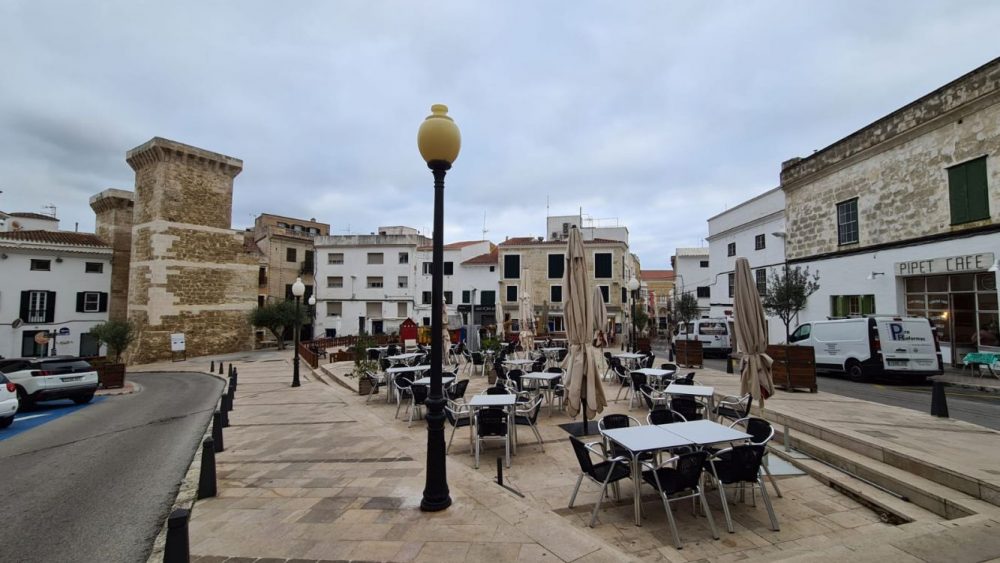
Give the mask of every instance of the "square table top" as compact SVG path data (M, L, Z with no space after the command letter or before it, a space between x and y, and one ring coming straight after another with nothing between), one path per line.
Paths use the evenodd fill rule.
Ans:
M710 397L714 394L714 387L709 386L687 385L679 385L675 383L671 383L664 391L666 394Z
M404 354L399 354L392 356L387 357L386 359L391 360L404 360L411 359L417 357L421 355L420 353L402 353Z
M513 394L499 394L495 395L476 395L471 398L467 404L473 407L506 406L513 406L516 402L517 396Z
M563 377L563 373L541 372L531 372L522 375L521 378L523 380L527 379L538 380L546 380L550 381L559 378Z
M425 376L412 382L413 385L431 385L431 377ZM453 376L442 376L442 385L447 386L454 382L457 378Z
M640 369L630 370L635 372L644 374L648 376L655 377L662 377L676 374L676 370L669 370L653 368L642 368Z
M604 430L603 435L634 453L672 448L681 446L692 445L692 441L681 435L666 431L664 426L647 425Z
M413 366L400 366L388 368L385 373L394 374L399 373L416 372L420 372L424 371L429 370L431 366L423 365L417 365Z
M504 360L503 363L513 365L527 365L534 364L536 360L524 359L512 359L508 360Z
M636 359L645 358L646 356L642 354L634 353L621 353L613 355L615 357L625 359Z
M697 445L707 445L732 441L748 439L752 437L743 431L707 420L700 420L696 421L683 422L660 425L658 427L684 438Z

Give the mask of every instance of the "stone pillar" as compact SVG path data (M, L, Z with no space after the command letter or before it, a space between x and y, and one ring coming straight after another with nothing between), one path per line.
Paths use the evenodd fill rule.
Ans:
M96 216L96 235L109 244L113 251L111 267L111 285L108 311L110 320L124 321L127 317L127 309L133 217L133 192L116 189L107 189L91 197L90 204Z
M144 363L171 358L170 337L171 333L185 333L187 356L195 356L248 350L252 348L252 332L247 316L256 304L257 282L257 262L243 251L243 232L231 230L233 178L242 170L242 160L158 137L127 152L126 160L136 173L128 306L128 318L136 325L137 337L128 354L129 363Z

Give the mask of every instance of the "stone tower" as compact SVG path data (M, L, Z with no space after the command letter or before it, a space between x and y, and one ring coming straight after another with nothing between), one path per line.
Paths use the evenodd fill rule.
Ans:
M242 170L242 160L157 137L127 152L126 160L136 173L128 298L128 318L136 325L137 337L129 352L129 363L144 363L171 358L170 334L185 333L187 355L194 356L248 350L252 348L252 331L246 315L256 306L258 264L243 252L243 232L231 230L233 180Z
M107 189L91 197L90 204L96 216L96 235L111 246L113 251L111 270L111 287L108 311L110 320L125 320L127 316L127 309L133 217L133 193L128 191L115 189Z

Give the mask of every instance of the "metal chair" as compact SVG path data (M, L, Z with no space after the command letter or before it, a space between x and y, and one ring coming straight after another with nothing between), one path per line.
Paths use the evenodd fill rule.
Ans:
M505 445L505 466L510 468L511 445L507 412L501 408L487 407L478 410L476 414L475 451L475 467L479 469L480 454L482 443L487 440L503 440Z
M647 384L639 385L638 393L647 406L650 411L666 409L669 396L657 391Z
M713 410L712 413L717 420L727 419L733 421L744 419L748 417L752 400L752 395L748 393L741 397L735 396L727 396L721 399Z
M429 390L427 385L411 385L410 390L410 394L411 402L409 410L409 416L408 427L411 427L414 413L418 408L422 408L427 398Z
M598 430L602 437L604 447L606 451L610 451L613 456L624 456L629 457L632 453L620 446L605 436L605 431L612 429L625 428L633 426L641 426L642 424L638 419L624 414L610 414L602 417L598 422ZM640 454L640 459L647 459L653 456L649 453Z
M446 454L449 452L456 430L462 427L466 427L470 428L469 439L470 454L473 453L473 439L472 410L471 406L454 402L449 400L445 408L445 414L447 419L453 428L446 450Z
M539 432L536 424L542 401L542 397L538 395L531 402L518 408L515 408L514 414L515 430L515 440L517 437L516 426L521 425L530 427L530 428L537 438L537 442L543 452L545 451L542 438Z
M482 352L471 352L471 360L472 366L470 369L470 373L476 369L476 366L480 366L479 370L481 376L485 376L486 363Z
M773 438L775 434L775 430L769 422L763 419L754 417L747 417L736 420L729 427L734 427L738 425L743 425L747 433L751 435L750 444L767 446ZM783 496L773 476L770 472L768 465L768 459L769 451L765 446L761 467L771 484L779 498Z
M607 492L608 486L631 476L630 467L630 459L625 456L620 456L609 458L602 452L596 450L592 447L600 442L585 443L570 435L569 439L572 445L581 470L569 503L568 507L572 508L583 480L585 476L601 486L601 492L594 509L589 525L590 527L594 526L601 504ZM594 465L590 455L595 454L603 460ZM617 500L619 496L616 490L615 496Z
M717 483L727 524L728 532L735 533L728 505L725 489L725 485L740 484L750 484L751 488L755 486L759 488L770 519L772 530L779 531L779 525L760 475L761 466L766 446L749 444L728 448L721 450L708 460L705 469Z
M633 371L629 374L629 378L631 389L631 395L629 403L629 408L631 411L634 401L639 400L641 405L640 388L647 385L648 383L646 375L642 373Z
M680 422L688 422L682 414L667 408L650 411L647 415L647 423L651 425L655 425L670 424Z
M373 373L369 371L365 371L362 376L366 378L370 386L370 390L366 398L366 403L370 401L371 397L378 394L380 386L382 383L381 379L378 375Z
M698 497L709 523L714 540L720 538L701 485L701 477L708 455L707 451L694 451L670 458L642 472L643 481L656 489L661 496L676 548L681 549L682 545L670 504L671 502Z
M449 400L457 402L463 400L470 380L466 379L462 380L456 380L447 390L447 396Z
M398 412L402 404L403 400L411 397L412 377L408 374L398 374L393 380L393 385L395 389L397 402L397 407L394 418L398 418Z

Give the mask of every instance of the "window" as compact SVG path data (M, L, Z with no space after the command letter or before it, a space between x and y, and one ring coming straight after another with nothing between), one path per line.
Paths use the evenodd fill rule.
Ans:
M408 264L409 262L409 256L408 252L399 252L398 259L398 263L401 264Z
M327 276L327 288L343 288L343 276Z
M562 285L552 285L550 288L550 303L562 303Z
M766 243L765 234L759 234L755 236L755 250L760 250L765 249Z
M327 316L342 316L342 302L336 301L331 301L326 303L327 312Z
M798 327L790 336L789 341L790 343L799 341L807 339L811 333L811 325L807 324Z
M453 292L451 291L443 291L445 303L449 305L453 303Z
M85 262L85 273L99 273L97 274L103 273L103 263L99 262Z
M366 288L383 288L383 278L380 276L368 276L366 280Z
M565 255L560 253L561 254L548 254L548 279L561 279L564 277L565 263Z
M310 250L305 250L304 267L307 268L309 273L312 273L315 260L314 251Z
M627 288L623 287L621 289L621 302L624 303L628 303L628 293Z
M868 295L839 295L831 296L831 316L836 317L842 317L875 314L875 296L870 294Z
M328 253L328 265L340 265L344 263L344 253Z
M262 295L258 295L258 307L263 307L265 303L266 296Z
M50 271L51 267L51 260L34 259L30 259L30 271Z
M612 253L595 253L594 257L595 271L595 278L602 279L608 279L612 278L613 269L612 266Z
M55 292L40 290L21 291L21 298L19 318L28 323L49 323L54 322Z
M495 305L496 301L496 292L492 290L482 291L480 294L480 305L487 305L491 306Z
M297 262L297 252L296 248L286 248L286 262Z
M366 302L366 316L371 319L382 319L382 306L381 302Z
M506 279L519 279L520 275L520 255L504 255L503 276Z
M422 297L421 302L426 305L431 304L432 300L432 293L429 291L423 291L422 293Z
M106 312L108 304L108 294L103 292L77 292L76 312L93 313Z
M951 224L960 224L990 218L989 199L987 180L986 157L976 159L948 168L948 172L951 218Z
M397 283L397 288L404 289L408 287L408 277L406 276L398 276Z
M449 261L443 262L443 270L445 276L450 276L454 274L453 263L454 262Z
M736 242L732 242L727 244L727 256L731 257L736 255Z
M372 265L380 265L384 263L384 254L380 252L378 253L371 252L367 254L367 264Z
M728 297L733 298L735 294L735 273L728 273Z
M461 299L462 297L461 303L466 304L470 303L471 297L471 291L467 290L463 290L461 294Z
M422 265L422 271L423 275L432 275L433 273L433 263L431 262L423 262Z
M422 320L422 326L430 326L431 324L431 322L430 317L423 317Z
M838 244L841 245L853 244L859 242L858 233L858 222L857 199L856 198L837 204Z
M490 266L489 268L489 272L495 272L495 266Z
M702 268L709 268L709 261L707 260L703 260L699 262L699 267Z
M766 279L767 273L766 269L762 268L754 272L755 277L755 281L758 293L760 296L764 296L766 292L767 284Z
M516 302L518 298L518 286L514 285L508 285L506 288L506 300L509 302Z
M701 287L697 287L696 294L697 298L710 298L710 287L706 286Z
M564 320L563 316L550 316L548 322L548 326L549 332L561 332L565 330L564 325Z
M277 227L282 228L287 228L290 226L286 223L282 222L277 222Z
M407 309L407 304L404 302L397 302L397 318L405 318L408 316Z
M605 285L600 285L599 288L601 292L604 303L609 303L610 299L610 290L609 286Z

